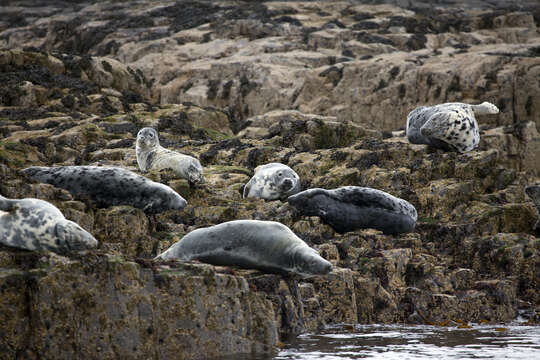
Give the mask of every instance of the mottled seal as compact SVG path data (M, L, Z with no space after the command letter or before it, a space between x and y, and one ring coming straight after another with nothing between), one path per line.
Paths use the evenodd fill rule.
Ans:
M245 186L243 192L243 198L252 197L261 198L267 200L285 199L289 196L298 193L300 190L300 180L296 172L286 165L279 163L270 163L256 167L254 175Z
M64 252L84 250L97 247L98 243L96 239L77 224L65 218L58 208L46 201L30 198L15 200L0 196L0 243L13 247L30 250L48 250L56 252Z
M168 186L150 180L123 168L115 167L80 166L61 166L59 167L29 167L22 171L33 179L59 187L67 190L75 196L90 199L98 206L129 205L142 209L148 213L157 213L168 210L182 210L188 202Z
M147 127L142 129L138 132L136 144L136 152L137 162L141 171L157 171L168 168L172 169L175 174L189 181L190 184L200 184L205 182L203 174L203 169L199 161L193 157L163 148L160 144L157 131L152 128Z
M487 114L497 114L499 111L496 106L488 102L484 102L479 105L472 105L461 103L446 103L433 106L425 106L419 107L410 112L407 117L406 133L409 141L414 144L425 144L448 151L455 151L464 152L472 150L478 146L480 138L478 124L474 115Z
M297 236L286 226L278 222L253 220L236 220L209 227L198 229L189 233L163 253L157 256L156 259L178 259L184 261L197 260L215 265L236 266L244 268L261 270L274 273L294 273L303 276L321 275L329 273L332 269L331 263L322 258L318 253Z
M288 202L305 216L318 216L326 223L339 233L343 233L364 228L372 228L380 230L387 234L394 234L413 231L417 218L417 212L413 205L406 201L379 190L365 187L346 186L332 190L316 188L303 191L288 198Z

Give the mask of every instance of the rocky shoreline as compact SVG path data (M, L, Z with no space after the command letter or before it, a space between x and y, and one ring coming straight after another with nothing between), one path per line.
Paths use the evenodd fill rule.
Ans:
M538 210L524 188L540 182L540 33L540 4L527 0L519 7L511 1L441 1L437 5L421 1L264 2L260 1L102 1L12 1L0 11L0 195L12 198L35 197L50 201L99 240L99 249L71 257L0 247L0 358L206 358L242 353L273 353L284 339L331 324L384 323L402 322L456 327L478 322L510 322L518 316L532 325L540 322L540 240L537 226ZM193 187L166 171L151 176L178 191L189 203L184 210L151 215L130 206L98 208L64 190L28 180L20 170L30 165L114 165L137 171L134 141L139 128L155 126L163 146L199 158L205 169L206 185ZM337 267L330 275L304 279L196 263L156 262L151 259L193 229L236 219L276 220L286 225ZM274 161L287 164L299 174L303 188L354 185L378 188L411 202L420 216L414 232L392 237L371 229L338 234L316 217L302 217L285 202L242 198L242 188L258 165ZM496 103L502 113L478 118L481 134L480 148L462 155L409 144L403 132L407 113L417 106L451 101Z

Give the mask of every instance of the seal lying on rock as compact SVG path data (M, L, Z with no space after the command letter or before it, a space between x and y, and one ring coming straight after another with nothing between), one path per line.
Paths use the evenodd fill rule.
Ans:
M322 258L317 251L310 247L287 227L279 222L251 220L235 220L217 225L192 231L155 259L178 259L184 261L197 260L215 265L234 266L251 269L257 269L274 273L285 273L292 272L302 276L321 275L329 273L332 269L331 263Z
M153 181L127 170L117 167L77 166L61 166L59 167L30 167L23 170L26 175L41 182L48 183L67 190L75 196L84 198L88 197L99 206L130 205L150 213L157 213L168 210L182 210L187 204L186 200L168 186Z
M496 106L488 102L484 102L479 105L472 105L461 103L446 103L434 106L424 106L416 108L408 114L407 119L406 133L409 141L414 144L425 144L448 151L455 151L464 152L472 150L478 146L480 138L478 124L474 115L489 114L497 114L499 111Z
M540 216L540 183L538 184L527 186L525 188L525 192L531 199L535 205L537 209L537 212ZM534 227L534 231L535 230L537 234L540 234L540 218L536 223Z
M318 216L326 223L339 233L343 233L364 228L372 228L380 230L387 234L394 234L413 231L417 218L417 212L413 205L406 201L379 190L364 187L346 186L332 190L316 188L303 191L288 198L288 202L305 216Z
M291 195L298 193L300 190L300 180L298 175L289 167L280 163L270 163L256 167L254 175L245 186L243 192L243 198L252 197L261 198L267 200L285 199Z
M196 158L163 148L160 144L157 131L152 128L147 127L142 129L138 132L136 144L136 152L137 162L141 171L157 171L169 168L173 170L175 174L187 180L191 184L201 184L205 182L203 174L203 169L200 163Z
M58 208L45 201L31 198L13 200L0 196L0 243L10 246L30 250L48 250L56 252L67 252L95 248L98 244L96 239L77 224L65 218Z

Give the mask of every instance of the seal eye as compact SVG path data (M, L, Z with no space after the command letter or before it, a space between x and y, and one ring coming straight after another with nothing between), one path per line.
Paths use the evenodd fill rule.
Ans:
M149 138L153 138L154 136L153 132L152 134L151 132L149 135Z
M278 176L281 177L282 175L282 173L278 173Z

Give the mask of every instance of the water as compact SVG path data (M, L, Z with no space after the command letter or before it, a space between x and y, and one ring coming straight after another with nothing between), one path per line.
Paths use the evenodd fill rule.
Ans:
M356 326L346 326L330 327L319 333L302 335L285 345L277 356L270 359L288 359L311 360L317 359L334 360L357 359L438 359L503 359L508 360L517 359L540 360L540 326L525 326L515 325L502 327L498 325L477 325L470 328L462 329L454 327L421 326L399 325L358 325Z

